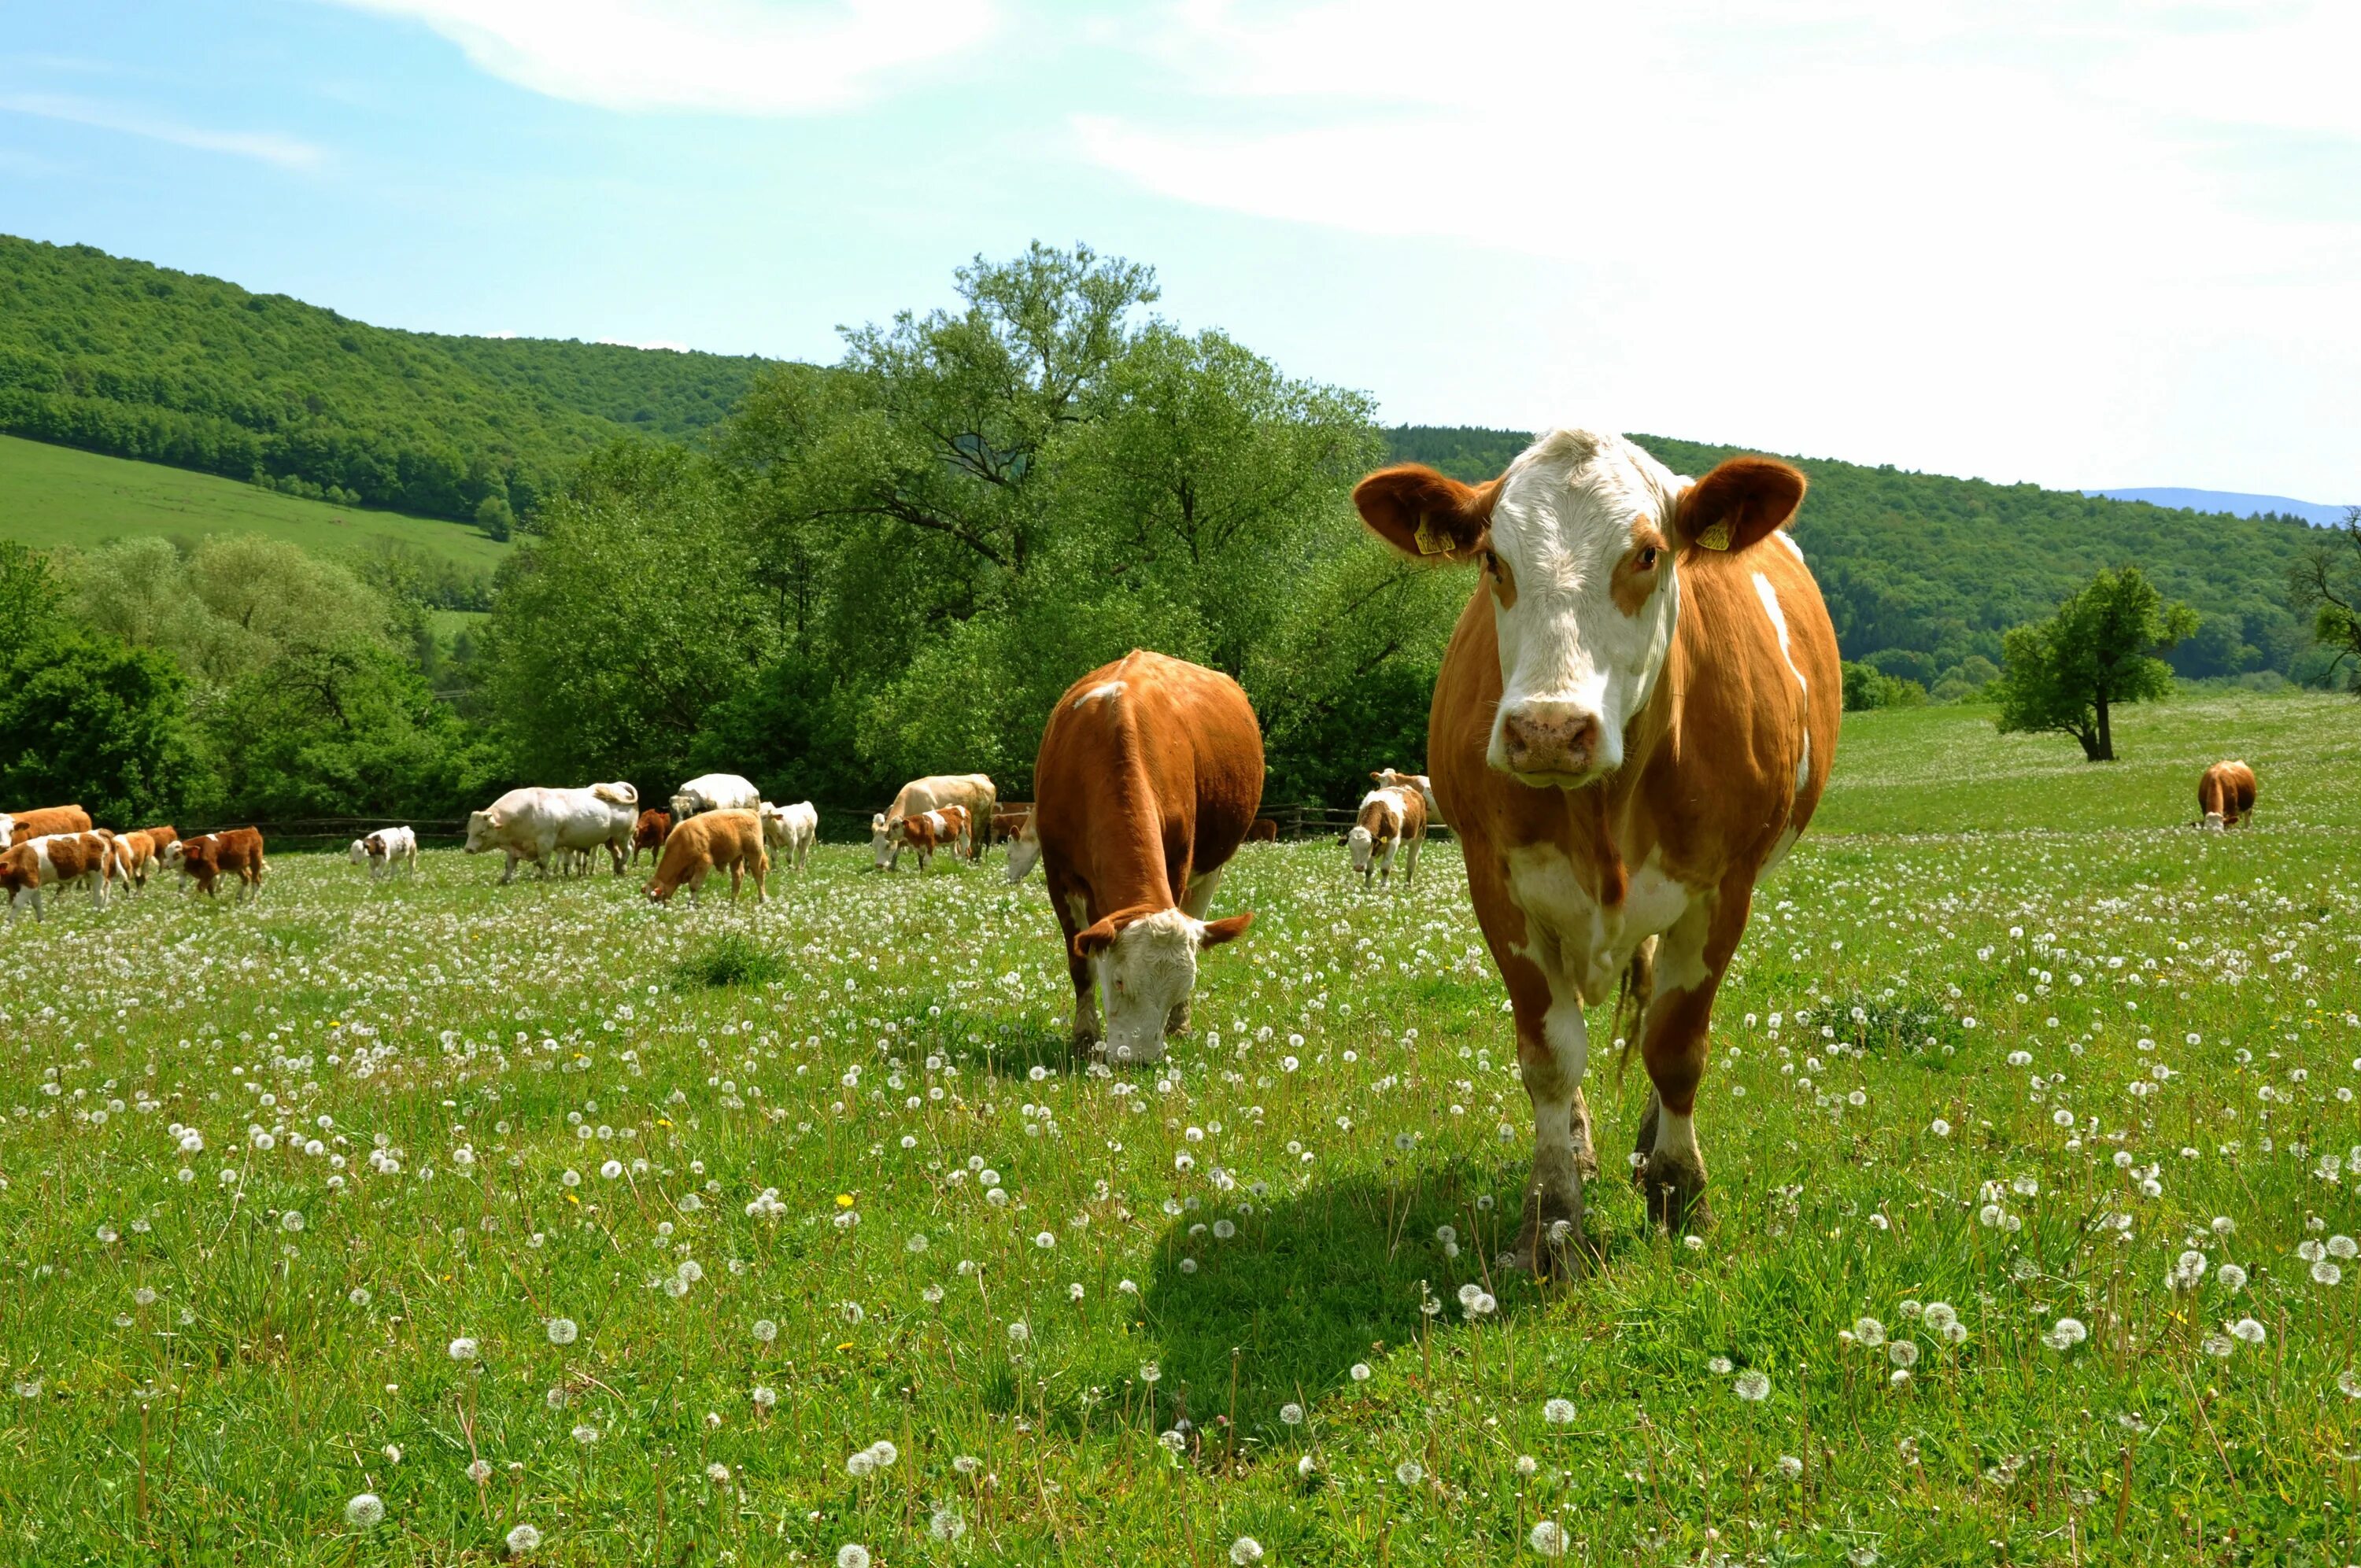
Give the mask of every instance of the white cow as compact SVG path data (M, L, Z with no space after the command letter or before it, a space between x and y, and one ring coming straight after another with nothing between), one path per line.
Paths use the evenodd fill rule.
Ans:
M368 865L373 881L392 872L397 862L403 862L413 877L418 872L418 846L413 829L406 825L377 830L365 838L353 840L348 853L354 863Z
M774 852L771 864L774 871L791 861L793 870L803 871L816 839L818 818L816 806L809 801L782 807L766 802L759 804L759 813L765 847Z
M901 789L888 811L873 816L873 853L877 869L891 870L897 863L900 848L894 830L905 817L951 806L966 807L977 836L971 843L980 846L988 839L993 813L997 802L996 785L986 774L931 775L909 782Z
M670 806L675 826L695 816L712 810L737 810L758 811L762 805L760 791L743 776L723 773L710 773L687 781L671 798Z
M550 859L560 851L589 851L603 844L612 858L614 873L621 876L639 807L635 786L620 782L598 784L585 788L527 787L511 791L487 808L469 815L466 848L470 855L500 849L509 857L501 883L512 882L519 861L531 860L544 877L550 874Z

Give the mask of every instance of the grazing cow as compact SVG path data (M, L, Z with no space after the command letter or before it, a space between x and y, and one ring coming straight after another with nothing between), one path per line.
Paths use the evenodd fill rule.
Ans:
M372 882L391 872L398 862L403 864L414 878L418 870L418 848L414 830L406 825L379 830L352 842L348 855L355 863L368 865Z
M1257 817L1250 826L1245 841L1251 843L1276 843L1279 836L1279 825L1275 820L1268 817Z
M609 853L614 875L624 874L624 851L637 821L638 797L634 785L618 781L573 789L531 786L510 791L487 808L469 814L466 849L470 855L500 849L508 856L501 884L512 882L519 862L531 860L544 879L551 874L550 861L560 851L580 851L585 858L602 844Z
M1407 773L1389 767L1371 772L1370 777L1379 788L1407 786L1415 788L1421 796L1431 822L1439 816L1430 776L1423 773Z
M642 850L651 851L651 859L660 859L661 849L673 825L672 814L651 808L641 812L633 828L631 863L635 867Z
M1017 835L1010 840L1006 866L1006 881L1013 885L1023 883L1040 860L1041 845L1037 830L1038 808L1028 814Z
M759 808L766 850L780 851L772 857L774 865L786 865L799 873L807 867L809 854L816 841L818 820L817 808L809 800L784 807L763 802Z
M665 903L675 891L686 883L694 903L701 903L701 887L708 874L727 869L731 878L730 894L733 902L746 875L752 874L756 902L763 902L769 866L760 818L754 811L725 809L700 813L677 825L667 839L653 876L644 886L645 896L656 903Z
M0 849L8 848L21 839L54 835L88 833L93 830L93 822L85 810L78 804L60 806L30 809L15 813L0 813Z
M990 821L997 800L995 786L988 776L980 773L964 775L931 775L906 784L888 810L873 817L873 855L877 870L892 870L897 862L899 849L894 829L907 816L953 805L962 806L975 821Z
M1152 652L1136 651L1077 681L1062 696L1046 726L1036 767L1037 805L1028 831L1037 838L1053 909L1063 930L1075 999L1074 1040L1082 1047L1102 1038L1096 992L1104 988L1106 1055L1115 1062L1151 1061L1163 1056L1165 1036L1186 1030L1200 951L1242 935L1253 920L1250 912L1207 923L1202 915L1257 810L1264 776L1263 742L1244 691L1224 675Z
M2257 793L2257 780L2251 768L2242 761L2222 761L2210 766L2200 780L2199 794L2202 827L2215 831L2225 830L2251 815Z
M721 809L758 811L761 804L760 791L742 776L722 773L708 773L688 781L670 798L671 815L675 822L683 822L698 814Z
M18 895L25 893L38 921L45 921L42 906L44 889L82 884L91 887L95 906L104 910L107 889L117 872L116 846L112 837L92 831L23 838L0 854L0 887L7 891L12 926L20 913Z
M210 897L217 896L216 882L224 872L235 875L240 883L240 902L258 894L268 868L263 837L251 827L225 830L176 842L165 854L166 864L176 866L187 880Z
M895 859L902 849L913 851L921 872L928 869L933 854L948 845L956 850L958 832L950 813L957 807L918 813L898 821L891 830Z
M1415 862L1426 834L1427 816L1423 795L1415 786L1407 784L1370 791L1361 802L1356 825L1346 836L1353 869L1362 873L1366 888L1374 874L1389 884L1391 866L1398 852L1403 858L1406 883L1413 877Z
M1478 564L1482 576L1454 632L1432 701L1429 764L1439 805L1461 839L1476 914L1508 989L1537 1139L1517 1256L1528 1267L1557 1264L1583 1223L1581 1179L1597 1168L1582 1080L1588 1052L1584 1007L1602 1001L1623 975L1639 1006L1638 1049L1653 1088L1638 1132L1634 1172L1653 1218L1672 1227L1705 1223L1706 1171L1692 1122L1716 991L1744 931L1755 883L1802 832L1823 794L1842 707L1838 651L1821 595L1784 526L1804 498L1804 476L1767 458L1735 457L1692 482L1619 436L1558 430L1533 442L1498 479L1473 488L1414 465L1373 473L1355 491L1365 523L1405 556Z

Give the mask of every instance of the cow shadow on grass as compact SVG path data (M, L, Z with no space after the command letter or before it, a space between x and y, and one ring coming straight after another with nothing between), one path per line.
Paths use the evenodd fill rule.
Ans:
M1240 1189L1173 1219L1161 1240L1145 1296L1143 1332L1159 1361L1158 1425L1185 1414L1207 1445L1220 1441L1234 1405L1241 1444L1302 1444L1305 1435L1280 1421L1282 1406L1300 1404L1317 1420L1351 1397L1354 1367L1407 1355L1444 1362L1504 1354L1499 1326L1542 1307L1554 1293L1584 1286L1539 1283L1502 1257L1514 1248L1526 1165L1490 1167L1460 1160L1437 1166L1389 1162L1381 1171L1315 1185L1300 1195L1266 1203ZM1592 1215L1594 1254L1611 1256L1645 1243L1638 1234ZM1472 1321L1461 1307L1460 1289L1470 1283L1495 1298L1495 1310ZM1453 1257L1439 1233L1446 1225L1454 1231L1458 1255ZM1224 1219L1236 1228L1227 1238L1213 1229Z

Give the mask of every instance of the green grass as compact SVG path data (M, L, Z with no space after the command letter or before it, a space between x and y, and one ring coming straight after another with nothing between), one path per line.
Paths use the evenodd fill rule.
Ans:
M1066 1054L1070 992L1039 880L1010 891L994 866L878 875L858 848L826 847L767 904L650 906L629 880L495 885L496 864L433 852L419 881L379 886L336 858L281 854L258 907L153 893L99 912L71 898L0 938L0 1556L28 1562L491 1563L521 1523L550 1563L826 1563L857 1541L883 1563L1224 1563L1246 1535L1276 1563L1518 1563L1537 1519L1562 1522L1578 1561L1959 1563L2341 1563L2355 1560L2361 1260L2324 1285L2300 1249L2361 1232L2354 1172L2318 1168L2361 1142L2351 1091L2361 1054L2361 850L2324 758L2350 741L2351 706L2246 699L2141 714L2118 769L2079 771L1955 714L1875 715L1849 726L1830 817L1765 887L1723 1000L1699 1117L1719 1224L1694 1246L1648 1232L1637 1196L1611 1173L1590 1187L1595 1268L1549 1288L1502 1271L1532 1137L1496 976L1477 944L1455 851L1438 844L1411 890L1365 894L1324 843L1248 850L1217 903L1259 912L1248 938L1205 959L1191 1035L1163 1066L1109 1075ZM2260 825L2222 837L2179 828L2198 763L2227 751L2257 762ZM1598 1050L1588 1085L1606 1159L1629 1144L1642 1092ZM1889 1352L1844 1339L1865 1316L1919 1352L1902 1384ZM1953 1344L1905 1304L1941 1301L1967 1330ZM2184 1250L2208 1261L2193 1292L2165 1282ZM846 1460L884 1440L896 1462L857 1478ZM349 1529L347 1500L381 1497L384 1523ZM2069 1315L2088 1337L2063 1350L2043 1341ZM1467 1321L1464 1285L1498 1306Z
M470 527L448 521L345 507L279 494L225 478L0 435L0 534L42 549L64 544L88 548L115 539L153 535L192 540L209 534L260 534L329 554L347 554L373 537L388 539L451 558L476 574L491 571L509 548Z

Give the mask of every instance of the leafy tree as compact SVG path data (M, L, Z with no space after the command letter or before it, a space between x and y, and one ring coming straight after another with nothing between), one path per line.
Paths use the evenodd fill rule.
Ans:
M2199 618L2189 607L2167 602L2139 568L2128 566L2120 571L2103 570L2065 600L2048 620L2013 629L2004 639L2004 670L1996 692L2001 708L1998 726L2002 733L2055 731L2071 734L2081 743L2089 761L2115 761L2111 727L2112 706L2166 696L2173 686L2172 670L2157 655L2194 632Z
M18 652L53 626L63 595L47 557L15 541L0 541L0 663L14 658Z
M471 805L499 765L487 738L470 732L451 708L437 701L416 666L378 642L357 639L335 645L302 647L240 679L211 710L209 728L226 795L244 812L261 817L335 815L453 814Z
M2353 666L2346 672L2349 689L2361 695L2361 505L2348 509L2343 522L2325 532L2328 536L2312 543L2290 572L2290 596L2298 609L2311 614L2313 642L2330 654L2330 661L2321 678L2329 679L2350 659Z
M17 650L0 679L0 799L25 805L82 804L96 822L128 828L197 803L191 786L201 772L186 723L183 679L170 657L66 626Z
M83 624L134 646L163 649L203 684L218 686L268 664L290 649L324 647L355 639L384 642L392 621L385 600L342 563L312 554L291 543L259 536L207 536L185 557L167 541L150 537L119 541L70 562L71 606Z
M1843 706L1847 711L1924 706L1929 698L1926 688L1915 679L1888 674L1877 665L1864 662L1845 661L1841 665L1843 684Z

